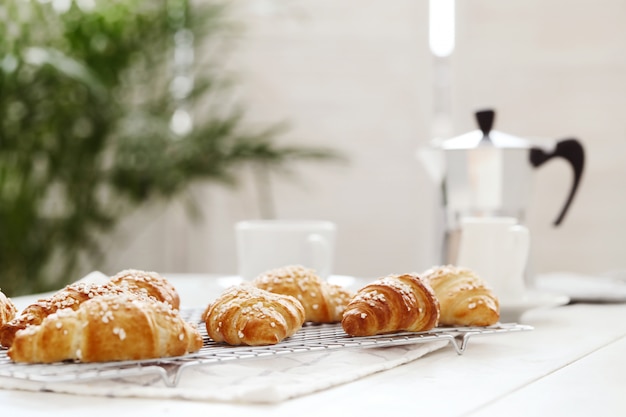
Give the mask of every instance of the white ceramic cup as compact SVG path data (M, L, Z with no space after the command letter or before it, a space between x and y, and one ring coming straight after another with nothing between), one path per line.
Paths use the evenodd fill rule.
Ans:
M320 277L324 279L331 275L334 258L334 250L336 234L336 226L333 222L320 220L250 220L239 222L235 225L237 252L238 275L245 280L249 280L268 270L289 265L301 265L315 270Z
M518 224L517 219L510 217L466 217L461 220L461 234L457 264L471 269L485 280L499 298L502 304L524 298L526 290L524 275L528 258L530 241L529 232L525 226Z

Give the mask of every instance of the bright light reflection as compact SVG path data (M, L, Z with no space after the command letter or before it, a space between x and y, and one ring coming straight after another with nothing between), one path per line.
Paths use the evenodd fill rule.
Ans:
M183 136L191 132L193 128L193 123L191 115L185 110L181 109L177 109L174 113L170 121L170 128L176 135Z
M72 2L71 0L52 0L52 4L53 8L57 13L62 14L67 12L71 8Z
M435 56L442 57L448 56L453 52L455 44L455 0L429 0L429 45L432 52Z

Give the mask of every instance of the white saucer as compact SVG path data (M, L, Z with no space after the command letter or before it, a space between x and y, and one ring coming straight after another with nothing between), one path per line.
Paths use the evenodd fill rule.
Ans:
M522 315L526 312L531 310L555 307L567 304L571 299L567 296L535 291L528 291L524 296L516 300L500 300L500 322L504 323L509 322L519 322Z
M344 287L348 288L353 289L359 284L358 279L352 276L342 275L332 275L327 278L327 282L334 284ZM220 276L217 280L218 285L223 288L227 288L234 285L238 285L246 281L245 279L239 276L235 275L228 276Z
M552 273L538 275L535 279L535 286L538 290L560 294L565 294L569 296L572 302L603 303L621 303L626 302L626 275L618 273L612 275L609 273L596 276L567 272L556 272Z
M354 291L358 290L362 286L362 282L354 276L340 275L332 275L327 278L327 280L329 283L341 286Z
M236 275L232 275L228 276L221 276L216 279L218 286L224 289L232 286L241 284L246 281L241 277Z

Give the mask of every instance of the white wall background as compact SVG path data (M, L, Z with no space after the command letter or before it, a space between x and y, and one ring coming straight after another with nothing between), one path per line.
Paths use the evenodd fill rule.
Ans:
M288 120L292 127L284 141L337 147L351 158L347 165L310 164L299 167L297 180L273 179L273 196L279 218L318 218L336 221L339 231L335 268L337 273L373 277L394 272L419 271L433 264L439 249L435 245L437 191L415 159L415 150L430 140L432 103L432 59L428 47L428 2L409 0L262 0L238 2L237 16L248 28L231 60L241 76L240 96L249 107L252 121L269 122ZM571 172L564 162L552 162L537 171L528 222L532 235L532 255L534 272L561 270L595 273L626 268L626 163L626 3L622 0L509 0L471 0L457 2L457 43L451 60L454 135L474 129L473 111L489 105L497 110L496 129L520 136L555 138L578 137L586 147L587 163L580 191L563 225L558 228L551 227L570 186ZM139 212L127 221L111 244L110 255L102 269L110 274L127 266L169 272L235 273L234 222L260 216L250 172L242 172L242 187L235 191L212 185L197 185L190 193L202 203L202 221L190 221L181 202Z

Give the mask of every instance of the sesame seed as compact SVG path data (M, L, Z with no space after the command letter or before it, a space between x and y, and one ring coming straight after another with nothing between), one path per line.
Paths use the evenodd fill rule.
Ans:
M124 329L122 328L116 327L113 329L113 333L117 335L120 339L121 340L125 340L126 338L126 333Z

